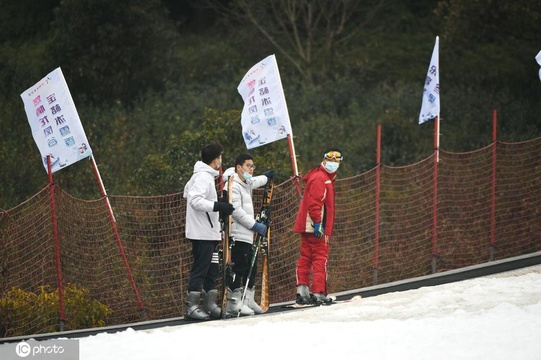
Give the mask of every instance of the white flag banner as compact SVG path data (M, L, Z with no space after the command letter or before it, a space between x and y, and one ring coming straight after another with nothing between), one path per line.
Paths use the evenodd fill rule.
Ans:
M241 117L242 130L247 149L258 147L287 137L288 133L292 136L291 126L284 94L275 55L271 55L261 61L252 67L246 74L238 86L237 89L244 101L244 105Z
M535 58L535 59L539 65L540 67L541 65L541 51L540 51ZM539 69L539 80L541 80L541 69Z
M439 37L436 37L435 45L433 51L424 86L422 100L422 105L419 118L419 125L426 121L433 119L439 115L440 111L440 98L439 75Z
M51 156L52 173L85 158L91 156L92 152L64 77L60 68L57 68L33 86L28 89L20 95L22 99L34 139L40 152L44 166L47 172L47 155Z

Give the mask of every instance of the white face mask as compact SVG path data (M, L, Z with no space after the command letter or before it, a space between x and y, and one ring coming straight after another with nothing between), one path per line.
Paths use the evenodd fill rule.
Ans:
M338 162L334 162L326 161L324 167L329 173L333 173L336 172L339 167L340 164Z

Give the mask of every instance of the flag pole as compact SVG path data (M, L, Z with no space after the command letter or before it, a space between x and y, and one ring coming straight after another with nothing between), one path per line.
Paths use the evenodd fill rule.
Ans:
M432 273L436 273L437 267L438 250L437 243L438 238L437 233L437 213L438 191L438 166L440 158L440 110L439 65L439 38L437 35L425 81L423 92L421 110L419 116L419 125L430 119L434 119L434 155L433 159L434 163L433 170L432 229Z
M298 170L296 159L295 149L294 147L293 138L291 134L288 134L287 137L290 156L293 172L293 176L298 195L301 196L302 192L301 186L300 186Z
M52 222L54 242L55 252L55 261L58 292L59 308L59 330L64 332L65 318L65 306L63 286L60 247L58 231L58 227L56 209L54 191L53 174L51 160L51 155L47 155L47 164L49 188L49 192L51 207Z
M295 150L292 136L289 134L287 135L288 144L290 155L291 162L294 176L297 177L298 177L298 170L297 166Z
M434 146L435 156L436 162L439 162L440 139L440 118L439 114L435 117L434 122Z
M125 267L127 272L130 283L138 304L140 310L146 318L146 311L141 297L136 286L134 278L123 246L120 237L116 223L116 221L109 199L96 163L93 155L91 155L90 158L92 166L100 191L100 193L104 200L109 217L110 222L116 242L118 247Z
M93 155L91 155L90 158L93 170L98 184L101 196L104 197L104 201L105 201L108 212L112 221L112 222L116 223L116 220L114 216L108 195L104 186L103 183L101 176Z

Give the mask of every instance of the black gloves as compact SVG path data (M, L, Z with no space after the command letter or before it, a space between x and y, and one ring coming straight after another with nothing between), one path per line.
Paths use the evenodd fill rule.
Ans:
M225 189L223 189L222 192L222 196L220 197L218 197L218 201L221 202L228 202L228 191Z
M275 170L268 170L263 173L263 176L264 174L267 178L269 182L271 180L273 179L275 174L274 171Z
M214 202L213 211L219 211L221 214L230 215L233 213L234 209L232 204L227 202Z

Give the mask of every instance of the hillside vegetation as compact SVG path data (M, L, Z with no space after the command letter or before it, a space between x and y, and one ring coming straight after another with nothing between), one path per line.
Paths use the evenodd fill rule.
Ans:
M432 154L433 124L417 125L423 85L436 36L440 36L441 148L452 152L470 151L491 144L492 109L498 109L499 140L520 141L540 136L541 87L535 55L541 50L541 0L522 2L499 0L339 0L261 0L128 0L116 3L106 0L0 0L3 9L0 16L0 181L2 185L0 208L9 209L24 201L48 183L19 95L58 66L62 68L109 194L156 195L182 191L203 144L218 139L225 147L224 165L230 166L238 153L245 150L240 127L240 111L244 103L235 89L249 67L270 54L276 54L290 114L299 168L302 173L319 162L324 146L340 145L345 156L341 177L361 173L375 167L376 124L382 124L382 161L391 167L411 164ZM82 161L54 174L54 180L69 193L84 199L100 196L89 161ZM281 181L292 175L286 141L279 141L252 151L259 169L275 168Z

